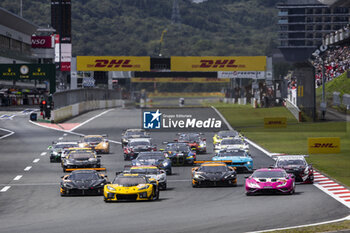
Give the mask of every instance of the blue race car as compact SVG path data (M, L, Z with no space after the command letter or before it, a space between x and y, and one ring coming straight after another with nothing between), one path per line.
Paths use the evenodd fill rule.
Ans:
M196 154L195 147L193 150L187 143L177 142L173 142L171 143L167 143L167 147L163 150L164 152L165 157L171 160L173 166L174 165L179 165L177 166L186 165L193 165L196 160Z
M132 160L132 165L134 166L149 165L156 166L161 169L166 171L167 176L172 174L172 165L171 160L165 157L164 153L160 151L152 151L150 152L140 152L136 159Z
M240 150L224 149L225 150L220 150L212 159L212 161L224 161L226 162L228 166L235 167L237 172L238 171L251 172L253 171L253 160L248 153L244 150Z

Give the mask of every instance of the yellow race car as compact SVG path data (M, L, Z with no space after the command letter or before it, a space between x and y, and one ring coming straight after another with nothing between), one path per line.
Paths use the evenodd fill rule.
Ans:
M80 147L88 147L94 150L98 153L104 153L108 154L110 151L110 146L109 142L106 138L105 139L106 135L86 135L85 137L84 135L82 142L80 143Z
M221 139L227 138L231 138L242 137L242 136L239 132L235 131L220 131L214 135L213 138L213 144L214 146L218 144L223 140Z
M152 178L148 178L144 175L138 174L132 174L122 173L117 175L113 182L104 186L104 202L119 201L134 201L155 200L159 200L159 188L158 181Z

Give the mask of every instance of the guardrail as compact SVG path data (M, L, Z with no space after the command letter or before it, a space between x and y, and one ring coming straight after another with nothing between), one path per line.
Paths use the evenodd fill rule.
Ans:
M299 122L301 122L301 112L299 108L295 105L287 98L285 99L286 105L286 107L293 115L298 121Z
M70 90L61 92L57 92L53 94L53 100L55 105L55 109L61 108L67 106L88 101L108 100L112 100L121 99L121 93L117 91L113 90L103 89L78 89L74 90Z
M61 122L68 119L81 114L88 111L92 110L105 108L120 107L124 106L124 101L120 99L116 99L118 100L99 100L87 101L67 106L57 109L53 110L51 121L57 123L57 122Z
M333 92L333 104L334 106L338 106L341 105L341 101L340 94L339 92Z

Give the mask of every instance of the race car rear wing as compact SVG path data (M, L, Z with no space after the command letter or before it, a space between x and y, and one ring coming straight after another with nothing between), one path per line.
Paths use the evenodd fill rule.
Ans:
M195 164L211 163L232 163L232 160L225 160L219 161L215 161L209 160L211 161L194 161Z
M67 172L71 172L77 170L92 170L101 171L105 171L108 169L104 168L68 168L64 170Z
M293 154L295 155L290 154L280 153L272 153L270 154L273 159L276 160L279 158L277 157L295 157L300 156L305 157L309 157L309 155L297 155Z

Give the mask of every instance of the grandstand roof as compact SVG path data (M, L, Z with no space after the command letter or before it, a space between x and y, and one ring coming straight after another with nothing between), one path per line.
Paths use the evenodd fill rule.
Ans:
M21 32L28 35L32 35L37 30L38 26L19 16L15 14L10 12L3 8L0 8L0 25L10 28L19 32Z
M339 7L350 7L350 2L347 0L317 0L320 2L327 5Z

